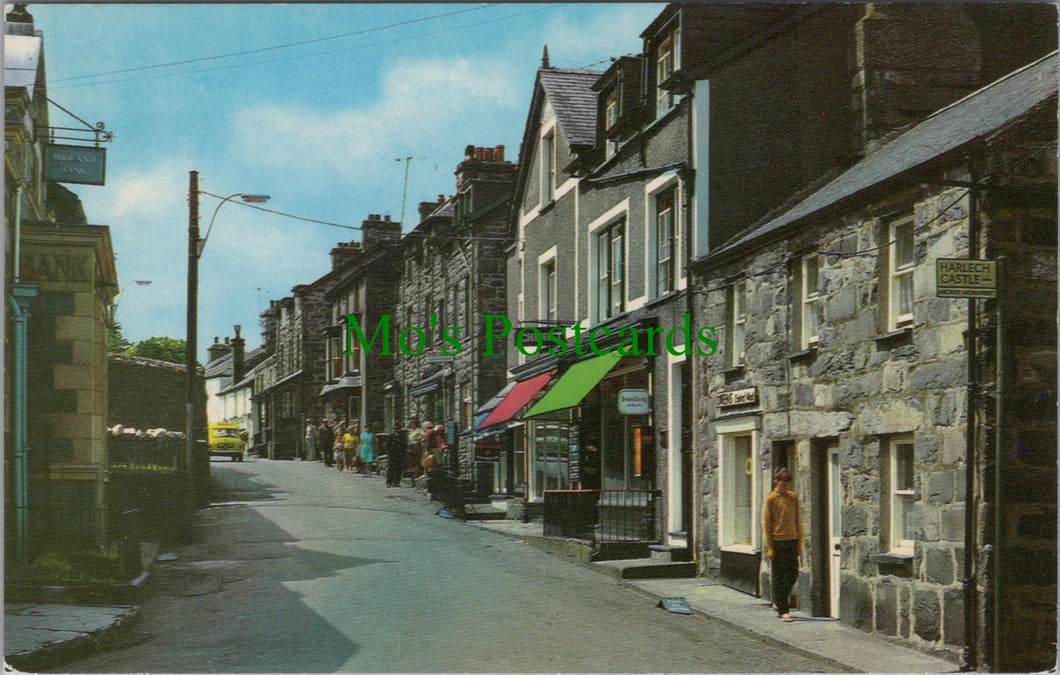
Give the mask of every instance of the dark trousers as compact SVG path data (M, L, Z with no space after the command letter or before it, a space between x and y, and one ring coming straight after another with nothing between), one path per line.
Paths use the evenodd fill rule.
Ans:
M773 554L771 578L772 598L779 614L783 615L789 613L790 607L789 600L792 589L798 578L798 540L774 540L772 546Z
M386 477L386 486L400 486L402 477L407 459L405 453L391 451L388 461Z

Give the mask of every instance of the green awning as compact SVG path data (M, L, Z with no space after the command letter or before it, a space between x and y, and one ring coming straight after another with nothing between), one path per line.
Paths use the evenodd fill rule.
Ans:
M582 400L617 363L623 356L615 349L607 353L574 364L559 378L543 398L542 398L522 416L526 418L579 405Z

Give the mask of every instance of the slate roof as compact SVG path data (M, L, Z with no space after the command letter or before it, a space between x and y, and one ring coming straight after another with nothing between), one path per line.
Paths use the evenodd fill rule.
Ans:
M729 242L705 257L709 259L751 242L900 174L915 168L989 133L1018 118L1057 93L1058 84L1057 51L1038 60L938 111L857 163L789 210Z
M543 89L556 114L557 122L566 141L572 145L591 145L595 144L597 95L591 87L604 71L572 69L540 68L538 72Z

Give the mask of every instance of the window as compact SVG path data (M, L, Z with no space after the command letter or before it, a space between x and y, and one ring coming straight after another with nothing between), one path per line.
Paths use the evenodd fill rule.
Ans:
M884 465L881 472L885 477L886 490L882 492L885 502L882 509L888 526L883 529L886 537L885 546L889 551L913 554L916 526L914 507L915 503L914 445L912 437L901 437L888 440L883 458Z
M661 296L675 289L676 278L675 269L676 247L675 187L671 187L656 196L655 222L656 276L656 296Z
M469 383L461 383L459 392L461 404L460 413L460 429L470 429L472 420L471 411L472 398L471 400L471 389Z
M755 523L753 504L753 474L754 468L752 434L727 434L721 436L722 457L721 462L721 476L722 482L720 515L721 519L720 546L752 546Z
M913 283L913 271L915 266L913 222L911 217L891 224L887 232L889 245L888 250L889 310L888 330L896 330L912 323L914 290Z
M554 129L542 136L541 149L541 182L542 204L548 204L554 200L556 184L555 130Z
M327 379L336 379L342 375L342 337L331 337L328 342L329 359Z
M656 52L656 114L659 118L675 105L676 97L661 85L667 81L676 71L679 67L678 58L678 53L680 41L680 28L675 26L669 33L665 35L659 43Z
M473 290L470 278L465 276L464 283L463 294L464 316L464 336L472 336L474 329L474 303L472 294Z
M604 130L606 138L605 145L606 157L609 158L614 155L617 150L618 144L616 141L610 139L609 131L618 123L620 111L618 93L617 89L612 89L605 94L604 103Z
M556 275L556 262L554 257L542 265L541 278L541 317L549 321L549 326L553 325L557 318L557 298Z
M596 321L601 322L624 311L624 238L625 220L621 219L596 235L596 268L597 276Z
M800 258L799 281L800 310L799 315L799 349L808 349L817 345L818 341L819 325L818 317L820 294L819 265L820 256L816 252Z
M747 281L741 281L730 286L729 295L728 328L727 332L728 362L729 367L736 367L744 364L746 356L745 340L747 317Z

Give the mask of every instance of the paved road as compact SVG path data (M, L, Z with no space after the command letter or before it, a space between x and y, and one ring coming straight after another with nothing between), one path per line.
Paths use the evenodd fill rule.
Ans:
M177 549L179 560L154 565L151 594L123 648L67 664L66 672L727 672L822 671L829 667L719 626L699 616L672 615L654 606L653 602L606 577L551 556L521 542L436 516L424 494L410 488L386 489L381 479L338 473L315 463L251 460L241 463L214 461L215 503L199 514L194 541Z

